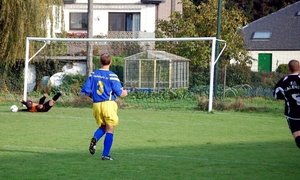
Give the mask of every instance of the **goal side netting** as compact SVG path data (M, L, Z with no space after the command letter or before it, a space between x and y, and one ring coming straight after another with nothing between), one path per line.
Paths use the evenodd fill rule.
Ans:
M42 59L61 61L69 64L69 69L67 68L62 72L57 72L56 76L61 76L69 72L74 71L73 65L76 63L82 67L80 73L86 75L90 70L90 63L96 57L105 52L109 53L113 56L122 60L122 70L117 73L125 88L132 90L132 88L150 92L151 91L157 91L165 89L170 89L189 88L190 72L190 66L203 66L209 68L210 73L209 82L209 97L208 112L212 110L214 78L214 71L215 65L226 46L226 42L212 37L182 38L155 38L133 39L122 39L117 38L113 39L99 38L50 38L26 37L26 43L24 81L24 92L23 97L26 101L28 92L32 90L36 84L29 77L31 72L30 65L33 60L38 61ZM217 45L222 43L221 50L216 54ZM60 86L55 82L50 82L54 86ZM47 76L47 71L42 73Z

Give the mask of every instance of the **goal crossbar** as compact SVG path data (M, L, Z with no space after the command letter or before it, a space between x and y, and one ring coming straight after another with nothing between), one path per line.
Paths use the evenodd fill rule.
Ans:
M215 37L198 37L176 38L148 38L128 39L112 38L108 39L104 38L53 38L33 37L27 37L26 40L25 59L24 80L24 86L23 99L26 100L27 98L27 94L28 74L29 62L45 47L49 40L50 41L59 41L80 42L128 42L149 41L203 41L212 41L212 47L210 65L210 80L209 97L208 112L212 111L213 94L214 74L214 68L216 63L226 47L226 41L218 39ZM31 57L29 57L29 51L30 41L40 41L44 42L44 45ZM224 45L219 54L216 58L216 56L215 51L216 53L216 41L224 43Z

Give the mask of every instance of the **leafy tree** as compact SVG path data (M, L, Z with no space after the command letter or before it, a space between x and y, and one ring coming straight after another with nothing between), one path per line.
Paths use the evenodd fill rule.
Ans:
M218 4L217 0L202 2L197 7L191 0L184 0L182 1L184 9L182 14L179 12L172 12L170 19L170 21L162 20L157 20L157 29L156 37L215 37L217 29L217 16ZM222 5L221 30L220 39L226 40L227 46L222 56L222 64L229 64L230 59L234 58L239 62L243 64L251 63L247 55L247 52L244 47L244 42L240 27L247 23L246 17L243 14L243 12L235 7L227 8ZM208 45L202 45L206 42L198 42L201 44L194 44L197 42L178 42L177 44L173 43L164 46L157 43L157 48L185 57L191 60L190 66L208 67L210 62L210 55L211 51ZM224 4L227 3L223 0Z
M245 16L247 17L250 22L251 22L258 19L277 11L285 7L298 1L299 0L227 0L227 6L233 6L237 7L243 11ZM200 1L198 0L193 0L196 1Z
M62 5L63 1L61 0L1 0L0 3L0 45L0 64L5 64L5 66L12 65L24 58L25 54L25 43L26 37L45 37L47 31L46 26L49 22L52 28L54 22L53 17L53 9L54 5ZM54 8L56 11L56 13L59 13L59 8ZM31 51L32 54L36 51Z

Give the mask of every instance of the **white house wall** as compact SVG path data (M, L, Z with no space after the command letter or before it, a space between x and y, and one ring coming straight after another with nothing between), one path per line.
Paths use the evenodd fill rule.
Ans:
M46 19L47 36L48 38L53 37L55 37L55 33L59 33L61 32L62 22L63 21L62 18L62 7L58 6L53 6L52 8L53 20L52 25L49 18Z
M140 31L151 33L155 33L155 20L156 6L153 4L141 4L140 1L132 1L134 0L123 2L125 1L103 1L110 3L105 3L98 1L94 0L93 19L93 36L100 35L106 35L109 29L108 26L108 16L109 12L135 12L140 13L141 17L140 27ZM76 4L64 4L64 10L65 30L70 33L73 32L78 33L87 32L83 30L68 30L70 29L69 25L70 13L75 12L87 12L87 3L86 5L87 0L76 0ZM81 2L84 3L84 4L79 3ZM140 2L137 4L135 3ZM132 2L132 4L129 3Z
M144 8L142 8L141 15L141 26L140 30L146 32L154 33L155 31L155 21L156 6L152 4L148 4L147 6L146 4Z
M252 71L258 71L258 58L259 54L272 54L272 71L276 71L277 67L281 64L287 64L290 60L295 59L296 59L300 61L300 51L249 51L249 55L257 60L255 61L253 61L251 68Z
M93 0L93 3L112 3L110 4L116 3L120 4L124 3L123 4L125 3L124 0ZM126 3L141 3L141 1L139 0L126 0ZM88 0L76 0L76 3L88 3Z
M181 0L165 0L165 2L164 2L160 4L159 3L157 15L159 20L170 20L170 15L172 11L177 11L182 13L182 5Z

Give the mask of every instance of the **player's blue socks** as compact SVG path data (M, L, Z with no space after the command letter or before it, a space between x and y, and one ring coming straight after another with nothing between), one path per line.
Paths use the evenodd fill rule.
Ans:
M101 128L99 128L95 131L94 136L95 137L97 141L105 134L105 131Z
M110 133L106 133L106 135L104 141L104 149L102 155L105 156L109 156L110 150L112 146L113 140L113 138L114 134Z

